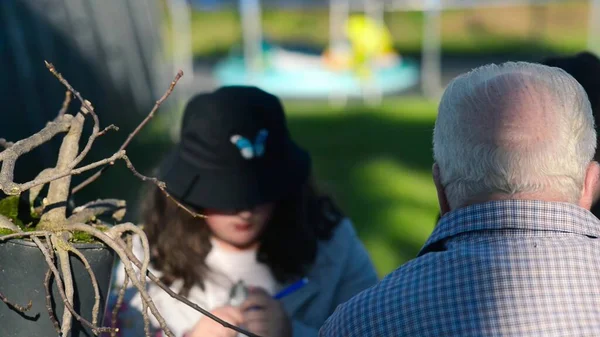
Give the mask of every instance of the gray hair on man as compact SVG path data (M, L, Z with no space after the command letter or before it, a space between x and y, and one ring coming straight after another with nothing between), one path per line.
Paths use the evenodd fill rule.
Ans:
M555 201L578 203L581 197L587 170L595 153L596 137L591 107L585 91L573 77L561 69L527 62L509 62L498 65L488 65L477 68L454 79L446 89L440 103L434 131L433 144L434 159L439 170L439 182L443 187L450 210L497 195L507 198L518 198L523 195L543 195Z

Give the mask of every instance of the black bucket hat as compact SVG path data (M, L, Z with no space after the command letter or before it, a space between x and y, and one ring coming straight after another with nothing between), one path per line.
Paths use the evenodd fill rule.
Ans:
M307 181L311 168L311 160L309 154L293 142L290 137L282 104L277 97L255 87L245 86L225 86L211 93L198 94L189 101L184 111L179 144L175 148L162 163L159 170L159 178L166 183L167 190L181 202L199 208L209 208L225 210L250 209L258 205L279 200L300 188Z

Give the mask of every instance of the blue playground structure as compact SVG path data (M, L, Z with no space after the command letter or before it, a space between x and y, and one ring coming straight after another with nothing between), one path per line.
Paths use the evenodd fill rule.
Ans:
M363 98L366 102L377 104L384 95L400 93L418 84L421 78L420 65L417 61L402 57L393 49L392 36L385 26L381 15L352 15L346 10L332 10L330 20L330 46L321 53L314 53L282 47L271 43L264 38L260 21L261 13L259 0L239 0L242 23L243 45L238 48L234 48L226 58L219 62L212 73L217 85L254 85L283 98L317 99L322 98L337 99L345 102L347 98Z
M215 67L214 76L219 85L254 85L281 97L292 98L326 98L336 96L359 98L365 95L365 86L370 86L380 94L385 95L399 93L412 87L418 83L420 78L419 65L416 61L399 57L393 57L387 64L372 67L370 78L364 79L357 75L356 71L351 68L343 69L336 69L328 64L326 57L322 55L287 49L264 42L261 55L263 66L261 70L255 71L247 67L247 63L241 50L233 50L228 57L220 61Z

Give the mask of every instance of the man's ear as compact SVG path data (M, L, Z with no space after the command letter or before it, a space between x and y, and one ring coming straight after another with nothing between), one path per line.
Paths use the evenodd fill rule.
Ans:
M600 192L599 189L600 170L600 166L598 162L592 160L587 168L580 200L579 201L579 206L588 210L590 210L592 206L596 201Z
M449 206L444 188L441 182L441 179L439 167L436 162L434 163L432 169L434 184L435 184L440 208L440 212L441 216L442 216L450 211L450 207Z

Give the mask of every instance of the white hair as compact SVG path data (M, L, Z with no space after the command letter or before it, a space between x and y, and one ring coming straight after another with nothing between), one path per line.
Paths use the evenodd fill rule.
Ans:
M550 192L560 196L567 202L577 203L580 199L587 168L593 157L596 146L596 136L590 103L582 86L570 75L561 69L527 62L509 62L499 65L492 64L477 68L454 79L446 89L440 103L433 138L434 158L440 169L440 177L451 209L464 205L471 200L484 198L493 194L512 195L527 193Z

